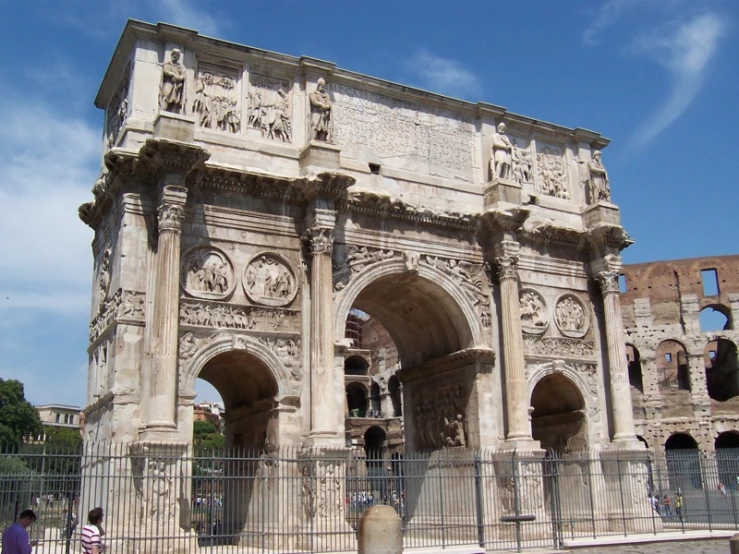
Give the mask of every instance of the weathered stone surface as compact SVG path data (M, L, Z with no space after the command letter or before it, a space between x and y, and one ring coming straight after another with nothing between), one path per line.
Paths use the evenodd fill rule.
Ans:
M370 508L365 511L360 520L358 534L358 554L400 554L403 549L402 520L392 506L378 505Z

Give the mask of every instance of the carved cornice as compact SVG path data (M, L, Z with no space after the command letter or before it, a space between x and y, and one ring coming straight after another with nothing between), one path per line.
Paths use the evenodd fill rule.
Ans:
M613 251L620 252L635 242L628 234L624 228L619 225L607 224L601 224L589 230L587 237L588 245L596 252L604 252Z
M351 191L337 203L337 207L340 212L346 212L363 214L385 218L390 218L428 226L477 233L481 224L481 215L477 213L468 213L440 210L411 204L396 198L392 198L385 193L363 190Z
M140 148L138 165L140 169L151 171L154 170L158 173L179 173L186 176L194 170L201 169L210 157L210 153L201 146L158 138L160 139L147 139L144 145Z
M423 378L472 365L479 365L478 370L486 372L491 371L492 367L495 362L495 353L492 349L486 348L469 348L438 358L423 363L415 367L399 369L396 374L401 382L410 382Z

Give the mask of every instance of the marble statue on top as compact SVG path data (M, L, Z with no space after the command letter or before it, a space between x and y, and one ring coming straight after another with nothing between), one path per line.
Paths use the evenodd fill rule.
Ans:
M183 65L179 63L181 53L179 49L174 49L170 55L170 60L164 63L162 67L162 81L160 91L160 109L170 112L177 113L183 112L184 108L184 93L185 71Z
M492 138L492 149L491 170L492 180L500 179L507 180L511 180L512 168L512 160L513 146L510 140L505 133L506 129L505 123L500 123Z
M588 172L589 201L590 205L600 201L610 202L610 189L608 176L601 160L601 150L596 150L593 155L593 160L587 164Z
M317 84L316 90L309 95L311 111L310 125L311 127L311 138L315 140L330 142L331 102L329 95L325 91L326 83L323 78L319 78Z

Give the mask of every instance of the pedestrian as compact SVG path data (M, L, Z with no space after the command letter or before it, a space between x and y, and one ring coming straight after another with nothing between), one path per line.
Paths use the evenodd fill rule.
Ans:
M102 527L103 515L103 510L100 506L91 510L88 514L88 524L83 527L81 531L81 540L82 550L84 554L101 554L103 550L102 537L105 533Z
M30 554L32 550L38 543L38 541L33 541L29 542L27 528L36 521L37 517L33 510L28 509L21 512L16 521L5 529L2 535L2 554Z
M726 499L727 494L726 489L726 488L722 482L719 482L718 487L718 489L724 499Z
M664 511L664 515L667 516L672 516L672 513L670 504L670 500L668 495L664 495L663 501Z
M680 519L682 522L682 512L683 500L682 495L679 491L676 495L675 504L675 508L676 514Z

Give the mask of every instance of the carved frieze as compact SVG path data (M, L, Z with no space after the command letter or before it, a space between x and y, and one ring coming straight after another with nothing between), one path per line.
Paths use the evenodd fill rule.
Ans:
M549 325L549 312L544 297L536 290L529 288L522 288L519 295L520 301L521 326L524 333L535 335L541 335L546 331Z
M570 194L567 179L567 175L562 148L558 146L542 144L537 143L536 170L537 184L537 193L563 199L570 199Z
M581 338L587 333L589 325L589 317L587 309L578 296L570 293L566 293L557 299L554 310L554 319L557 327L563 336L571 338Z
M263 252L254 256L247 265L244 272L243 283L244 290L249 300L255 304L270 306L286 306L293 301L297 293L298 287L294 269L287 259L276 253Z
M241 130L241 109L237 87L238 76L236 71L200 62L195 84L195 96L192 106L192 112L196 115L198 126L208 129L213 129L236 134Z
M511 177L513 181L519 184L530 183L534 183L533 156L529 145L523 147L524 140L511 137L510 140L513 147L512 156L512 170Z
M370 92L332 83L330 87L333 96L332 117L332 141L344 147L344 151L355 148L368 147L380 158L400 158L446 170L449 174L466 181L472 181L477 157L477 142L475 125L470 119L447 110L417 105Z
M129 323L136 323L143 322L145 304L144 299L145 295L141 292L119 290L104 302L99 313L90 324L89 338L91 343L98 339L114 321L123 321Z
M596 355L594 342L586 340L554 337L542 337L523 335L525 357L540 358L585 359L595 359Z
M248 95L249 103L247 124L251 128L260 130L262 137L287 142L292 142L292 103L290 82L286 80L252 73L250 77L250 89Z
M490 302L486 285L487 279L483 264L478 264L470 262L435 257L426 255L422 257L420 262L436 268L449 275L459 284L472 303L481 319L483 326L487 327L491 325Z
M301 382L303 375L300 355L301 351L300 346L300 340L295 340L288 338L270 337L269 336L258 339L271 349L282 363L290 372L292 379L297 383Z
M184 291L193 297L207 299L222 299L232 295L236 282L233 266L225 253L211 246L196 246L188 251L183 257L181 275L181 286Z
M180 303L180 324L184 326L243 330L266 331L295 331L299 328L295 310L258 308L247 306L239 306L217 302L197 301L182 299Z
M463 447L467 445L467 431L465 415L466 401L467 396L463 385L453 385L434 389L432 394L417 397L414 418L418 447L424 449L434 449L458 447Z
M183 360L187 360L193 357L198 349L198 345L199 341L192 332L187 332L180 338L179 345L179 358Z
M334 272L333 276L334 290L339 291L346 287L349 281L369 266L379 262L393 258L395 255L395 251L370 248L365 246L347 245L346 248L339 249L337 248L334 252L333 266Z

